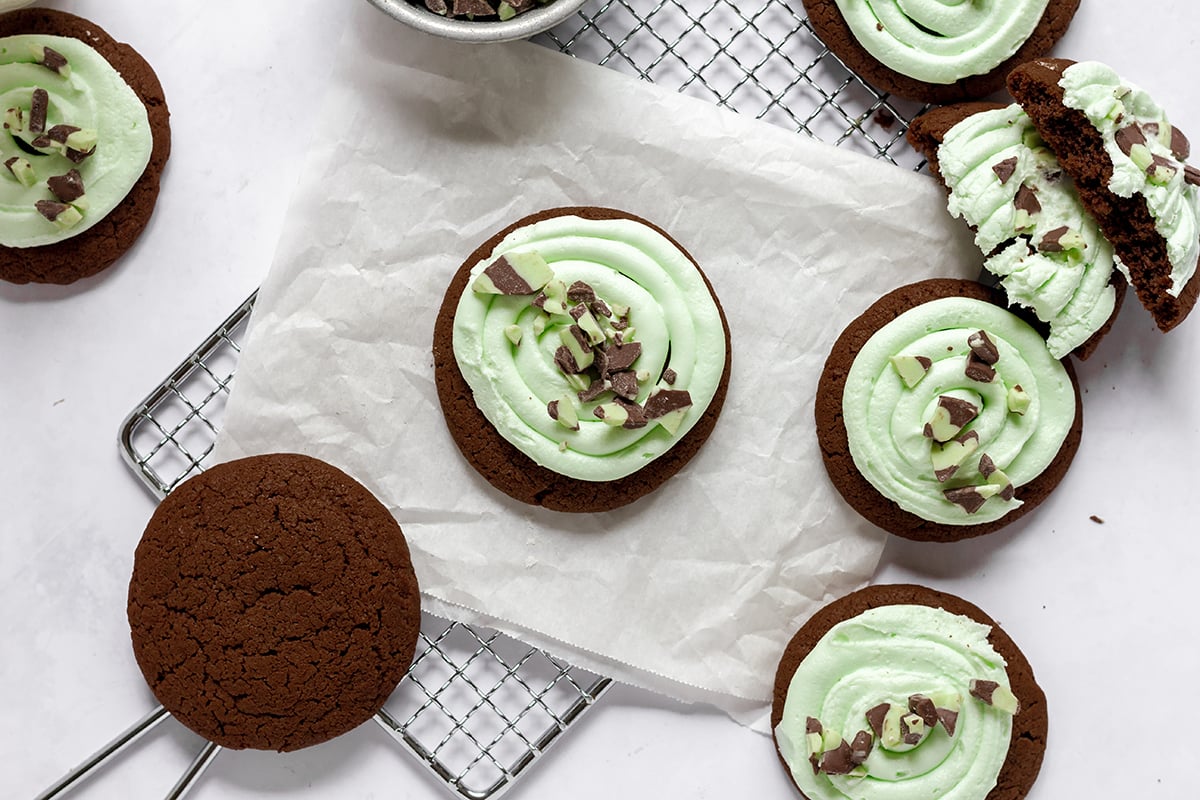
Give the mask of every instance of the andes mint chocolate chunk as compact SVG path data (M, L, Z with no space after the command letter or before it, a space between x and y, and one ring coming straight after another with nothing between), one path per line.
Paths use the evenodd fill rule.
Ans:
M662 375L662 381L668 385L673 385L677 379L677 373L669 367L664 369Z
M857 764L853 762L852 746L843 739L835 749L828 750L823 754L820 764L820 771L830 775L844 775L849 773Z
M1017 158L1014 156L1005 159L993 165L992 170L996 175L1002 185L1007 183L1015 172L1018 162Z
M1138 145L1145 146L1147 141L1143 131L1138 125L1129 125L1116 131L1114 135L1114 140L1121 152L1128 156L1130 155L1133 148ZM1152 135L1157 134L1156 129Z
M65 78L70 76L70 68L68 60L60 53L47 46L41 48L41 54L38 54L35 48L35 57L41 58L37 63L58 74Z
M24 131L24 113L22 109L18 107L10 107L5 112L3 125L3 129L18 132Z
M613 400L617 405L624 409L626 417L623 427L629 429L635 429L644 427L649 424L643 408L635 402L630 401L618 396Z
M32 92L30 117L28 130L33 133L40 133L45 132L49 101L49 96L47 91L41 88L35 88Z
M1190 154L1190 144L1187 138L1182 131L1172 126L1169 147L1173 156L1180 161L1186 161Z
M654 419L678 410L685 409L692 405L690 394L687 390L657 389L647 398L645 405L645 414L648 419Z
M612 318L612 312L610 308L604 300L599 298L596 298L588 303L590 309L594 315L601 317Z
M588 386L578 392L577 396L581 402L585 403L593 401L601 396L602 394L610 389L609 385L606 381L597 379L592 381Z
M851 755L850 756L851 763L856 766L864 763L869 756L873 745L873 737L867 730L859 730L850 744Z
M13 156L5 161L4 164L17 180L24 186L28 188L32 187L38 181L32 165L27 159L17 156Z
M627 370L610 374L610 379L612 391L618 396L631 400L635 400L638 394L639 386L636 375L631 371Z
M575 359L570 349L565 345L561 345L556 349L554 358L556 366L565 374L569 375L582 372L587 366L581 366Z
M71 228L81 220L82 216L77 209L68 204L45 200L37 200L34 207L41 215L61 229Z
M968 355L966 364L964 370L965 375L970 379L978 382L989 383L993 381L996 376L996 372L994 368L980 359L973 351Z
M968 345L972 352L982 361L986 364L992 365L998 362L1000 355L998 348L983 329L971 334L968 338Z
M1009 389L1007 397L1007 407L1010 412L1023 416L1032 404L1032 398L1023 388L1020 384L1016 384Z
M595 359L595 353L590 344L587 336L578 325L572 325L566 328L560 329L559 334L562 345L566 347L576 368L572 370L563 370L567 372L580 372L592 365Z
M806 718L806 729L805 740L809 758L814 774L818 774L820 757L823 750L823 729L819 720L810 716Z
M594 290L590 285L583 281L577 280L568 287L566 296L570 300L576 303L590 304L596 300L596 295Z
M1006 501L1011 500L1015 493L1015 489L1009 477L995 465L994 461L986 453L981 456L978 469L980 473L987 481L989 485L998 487L997 495Z
M534 294L553 279L553 273L548 265L538 253L531 251L522 253L511 253L502 255L485 268L472 284L472 290L480 294L523 295Z
M46 136L56 143L64 145L66 144L70 135L80 131L80 127L64 124L59 124L52 127L46 132Z
M547 405L547 411L550 417L569 430L578 431L580 428L578 414L569 396L565 395L559 399L550 401Z
M571 317L575 319L576 323L586 336L591 345L599 345L605 341L606 337L598 322L589 309L583 303L571 307L569 311Z
M997 468L989 455L985 453L983 453L980 458L978 470L983 477L986 478L997 470Z
M907 388L913 388L918 385L932 365L932 360L925 356L897 355L890 358L891 364Z
M622 343L614 342L603 349L598 367L603 375L630 369L642 352L642 345L637 342Z
M445 0L424 0L425 7L432 12L444 16L448 14L449 9Z
M927 728L933 728L937 723L938 719L936 709L934 703L930 697L920 694L914 694L909 697L908 701L908 706L910 711L920 716Z
M1184 165L1184 179L1186 183L1195 186L1200 186L1200 169L1191 165Z
M78 170L72 169L63 175L50 177L46 182L50 190L62 203L71 203L84 195L85 191L82 177Z
M1015 714L1020 711L1020 703L1010 689L994 681L981 679L972 679L969 684L968 690L971 695L988 705L1010 714Z
M1060 226L1044 234L1037 246L1039 251L1046 253L1066 252L1071 250L1080 251L1087 247L1081 233L1066 226Z
M1027 185L1022 185L1015 194L1014 200L1014 204L1017 209L1031 216L1040 212L1042 208L1037 198L1035 189Z
M904 744L913 745L919 744L924 736L926 729L925 723L921 716L915 713L911 713L901 717L900 722L901 739Z
M960 506L969 514L974 514L981 508L987 498L980 492L978 487L970 486L944 490L943 494L948 501Z
M968 401L948 395L940 395L931 417L926 423L923 430L925 436L939 442L946 442L958 435L962 428L977 416L979 412L979 407Z
M1164 157L1156 154L1152 156L1150 165L1146 168L1147 178L1153 184L1162 186L1168 184L1174 178L1178 171L1178 165Z
M891 706L886 701L873 707L865 712L865 716L870 727L877 738L882 736L884 720Z
M957 711L937 707L936 712L939 721L949 736L953 737L955 732L958 715Z
M977 432L970 431L956 439L942 443L932 443L930 457L935 478L943 483L955 474L959 468L979 447L979 437Z

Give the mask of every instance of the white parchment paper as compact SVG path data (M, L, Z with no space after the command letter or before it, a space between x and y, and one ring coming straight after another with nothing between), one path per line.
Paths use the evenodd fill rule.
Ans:
M358 477L390 507L409 539L428 611L501 629L595 671L684 700L709 702L762 729L777 658L796 627L824 603L867 582L877 564L885 537L848 509L826 480L813 427L813 393L824 359L841 328L883 292L921 277L978 275L980 258L964 228L947 216L941 191L932 180L528 44L467 47L424 36L387 22L364 5L335 54L336 71L271 271L260 292L217 450L221 461L262 452L299 451L325 459ZM656 221L684 244L702 265L726 310L732 332L733 372L724 413L700 455L660 489L625 509L596 515L566 515L515 503L491 488L458 453L445 428L434 387L431 352L433 322L447 283L463 259L492 233L530 212L561 205L610 205Z

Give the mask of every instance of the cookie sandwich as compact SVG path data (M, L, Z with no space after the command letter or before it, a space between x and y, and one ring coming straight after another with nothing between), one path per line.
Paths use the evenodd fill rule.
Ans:
M64 12L37 8L0 13L0 112L4 113L0 152L0 278L11 282L67 284L94 274L113 263L132 246L149 221L157 199L160 176L170 152L169 114L161 85L149 64L130 46L116 40L92 22Z
M182 483L156 509L137 548L127 600L134 656L154 695L175 718L201 736L224 747L290 751L317 744L349 731L376 714L412 664L420 626L419 590L403 533L391 514L367 489L333 465L299 454L271 454L223 463Z
M1003 293L972 281L933 278L889 292L848 325L832 347L818 383L814 417L824 465L835 488L859 514L882 529L912 540L949 542L989 533L1022 517L1042 502L1062 479L1077 450L1082 430L1082 407L1072 366L1051 354L1038 330L1006 308Z
M433 350L436 384L448 429L463 455L495 488L520 501L560 511L587 512L618 508L654 490L688 463L711 433L727 392L731 358L728 324L707 278L681 244L647 220L617 210L589 207L549 209L517 221L483 243L462 263L449 284L435 324Z
M896 0L803 0L811 26L824 43L850 69L881 90L915 100L940 104L983 97L1003 88L1006 75L1019 63L1047 54L1066 31L1078 7L1080 0L976 0L972 2L935 2L907 3Z
M1200 263L1200 169L1188 163L1190 143L1152 96L1102 63L1040 58L1015 69L1008 78L1008 88L1073 181L1081 201L1112 246L1120 268L1162 331L1169 331L1185 319L1195 305L1200 289L1196 266Z
M1084 359L1091 355L1112 324L1124 298L1126 282L1117 269L1113 249L1083 205L1071 179L1018 104L964 103L935 109L914 119L906 135L910 144L928 160L930 170L949 192L948 209L953 216L964 219L975 230L975 241L986 258L984 265L1003 289L1010 304L1028 309L1045 327L1048 350L1058 359L1072 353Z
M799 629L785 649L776 673L772 710L772 727L778 756L802 795L809 800L899 800L953 797L959 800L1019 800L1027 795L1041 768L1048 727L1046 700L1029 663L1012 639L982 610L963 599L918 585L871 585L824 607Z

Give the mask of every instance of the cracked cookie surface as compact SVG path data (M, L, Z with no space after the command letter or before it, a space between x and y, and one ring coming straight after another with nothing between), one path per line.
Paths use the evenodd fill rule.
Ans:
M225 747L288 751L314 745L345 733L370 718L383 705L411 664L420 626L419 591L402 531L388 510L365 488L336 467L304 455L274 454L224 463L183 483L159 504L137 548L127 604L134 655L155 696L180 722L207 739Z

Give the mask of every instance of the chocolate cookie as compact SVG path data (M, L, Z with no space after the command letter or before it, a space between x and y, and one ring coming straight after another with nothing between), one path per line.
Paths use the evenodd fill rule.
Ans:
M897 605L919 605L939 608L952 614L965 616L992 629L986 639L994 650L1004 658L1012 692L1019 701L1020 709L1014 718L1007 755L994 787L986 796L986 800L1019 800L1027 795L1041 768L1048 730L1046 699L1027 659L1010 637L983 610L956 596L918 585L896 584L870 586L833 602L819 610L790 640L781 658L775 677L771 722L773 732L782 720L789 686L797 669L825 634L835 625L879 607ZM779 759L788 767L782 753ZM848 738L853 731L842 731Z
M872 55L855 34L835 0L803 0L809 21L818 36L847 67L881 90L919 101L942 104L983 97L1003 88L1005 77L1012 68L1023 62L1046 54L1064 34L1079 5L1079 0L1051 0L1031 33L1015 52L997 64L974 69L982 74L968 74L948 84L919 79L887 65ZM978 12L978 4L967 4L952 10L942 3L935 6L942 18L910 18L894 0L858 0L872 29L863 34L879 37L872 47L904 52L921 52L922 39L936 42L943 53L951 36L961 39L963 43L958 55L979 45L978 36L986 40L999 34L1013 12L1012 5L993 4L994 17L972 30L961 30L962 21L956 11ZM940 25L954 27L953 33L935 30ZM896 28L891 31L883 20Z
M125 80L145 106L153 138L153 145L148 165L123 200L101 220L81 233L53 243L30 247L12 247L0 245L0 278L14 283L37 283L67 284L92 275L109 266L131 247L148 223L157 199L160 177L170 153L169 114L162 87L152 68L131 46L117 41L91 21L63 12L42 8L30 8L0 14L0 36L39 34L69 37L81 40L102 55Z
M662 229L638 217L615 210L592 207L569 207L546 210L523 218L488 239L466 258L449 284L435 324L433 350L436 383L447 426L457 446L471 464L494 487L519 501L560 511L587 512L610 510L625 505L654 490L678 471L697 453L712 431L726 396L731 361L728 325L708 281L689 254ZM656 232L687 258L710 295L716 312L712 322L720 328L705 334L724 342L724 362L715 362L719 373L710 401L688 431L651 460L642 459L634 473L608 481L570 477L538 463L507 440L484 415L454 353L455 319L460 298L468 289L472 268L487 259L510 234L538 223L575 216L587 221L632 221ZM566 395L560 401L540 399L541 406L530 411L533 416L549 414L570 430L566 412L595 422L588 409L600 402L595 414L619 412L624 424L610 418L622 435L630 428L653 432L655 393L661 400L678 396L682 385L673 385L673 369L656 367L623 390L617 380L643 371L640 360L622 364L623 376L596 366L581 371L572 357L558 353L547 370L570 370L573 375L556 374ZM596 312L604 327L616 326L617 339L594 346L598 349L612 347L631 318L637 326L637 310L625 309L624 319L601 300ZM625 402L647 386L655 386L648 401ZM512 348L543 346L530 334ZM584 305L572 284L570 297L562 302ZM545 301L544 292L538 297L528 296L534 305ZM623 359L609 355L609 366ZM604 402L613 392L624 395ZM565 367L563 357L573 362Z
M933 279L904 286L885 295L845 328L832 348L819 380L815 403L815 421L823 462L832 483L849 505L870 522L894 534L917 541L956 541L996 531L1035 509L1061 480L1076 453L1082 432L1082 409L1077 382L1069 360L1060 362L1071 385L1059 404L1066 407L1065 397L1074 396L1074 415L1055 456L1037 476L1014 487L1010 484L999 492L1006 501L1014 497L1021 502L993 521L970 524L933 522L907 510L882 494L861 473L852 456L843 410L843 395L851 369L864 346L880 328L914 308L942 298L969 298L1005 308L1005 299L999 291L968 280ZM978 458L978 473L989 483L992 473L984 465L987 443L978 443L979 451L970 451L973 460L947 465L952 477L959 466L969 470ZM933 436L934 442L946 442L947 449L955 440L968 438L971 428L960 420L949 436ZM916 427L909 433L900 432L896 435L921 437L920 420L911 420ZM975 347L964 354L968 369L976 364ZM945 356L959 359L965 344L954 341L956 352ZM962 494L946 495L953 504L962 505ZM969 413L987 412L988 404ZM904 353L915 364L918 355ZM979 510L963 505L969 515ZM940 354L930 353L936 363ZM960 428L968 433L957 436Z
M979 238L979 228L971 218L971 202L984 197L1008 199L1009 208L999 208L990 202L973 214L996 229L1005 213L1013 221L987 243L985 268L994 269L1003 289L1013 280L1014 292L1008 296L1011 304L1040 309L1048 323L1032 322L1046 335L1055 355L1065 356L1068 350L1080 359L1088 359L1111 328L1124 300L1127 283L1113 265L1110 248L1084 247L1081 254L1041 253L1037 246L1044 232L1086 227L1096 239L1095 223L1087 217L1069 181L1061 180L1062 171L1055 157L1039 142L1024 143L1016 119L1022 116L1016 107L989 102L967 102L933 109L913 119L906 133L907 141L927 159L929 169L951 196L956 216L966 217ZM969 136L956 136L956 162L949 176L942 174L938 152L950 130L978 114L997 120ZM987 160L963 165L962 154L984 135L994 141ZM1071 255L1062 266L1073 273L1069 279L1056 267L1054 281L1046 280L1047 266ZM1079 263L1104 272L1089 286ZM1054 298L1047 289L1058 285L1060 277L1070 290L1070 300L1055 299L1064 293L1056 288ZM998 144L996 127L1010 127L1008 147ZM1055 203L1043 195L1041 204L1023 199L1051 193L1061 202ZM1019 275L1010 280L1009 274L1039 272L1033 283ZM1056 328L1069 329L1069 341L1062 342ZM969 185L966 195L954 195L959 184ZM1042 211L1042 205L1058 210L1058 217ZM1024 213L1024 226L1014 220ZM1101 288L1101 282L1111 285L1111 290ZM1019 254L1011 260L1007 257L1012 251Z
M412 663L420 625L420 597L405 538L391 514L366 488L335 467L304 455L278 454L251 457L219 465L182 483L157 507L136 550L127 606L135 657L151 690L172 715L196 733L224 747L290 751L327 741L368 720L385 702Z
M1149 310L1161 331L1168 332L1188 316L1200 294L1200 256L1196 256L1194 228L1187 266L1192 271L1182 287L1173 285L1170 246L1158 226L1148 198L1138 187L1119 194L1110 189L1118 156L1110 156L1103 133L1083 111L1065 105L1064 73L1076 63L1065 59L1038 59L1015 68L1008 79L1008 87L1075 183L1078 194L1123 263L1140 302ZM1180 194L1200 192L1200 170L1185 163L1191 151L1185 136L1166 121L1165 113L1144 118L1138 115L1154 105L1149 98L1111 97L1111 118L1104 121L1115 129L1115 143L1124 155L1122 169L1144 172L1153 193L1163 186ZM1162 212L1165 218L1189 216L1194 224L1197 201L1179 203ZM1108 72L1116 90L1142 95L1141 91ZM1085 68L1102 67L1091 62Z

